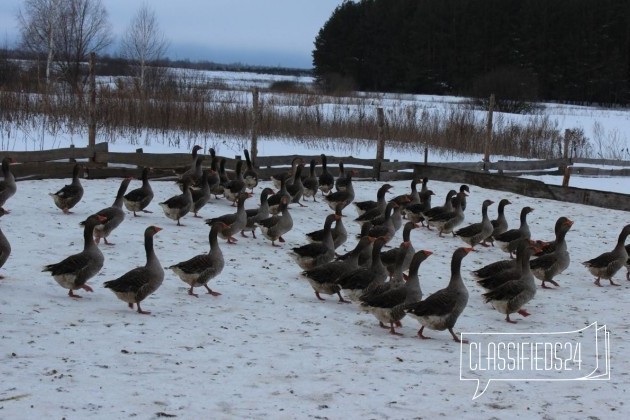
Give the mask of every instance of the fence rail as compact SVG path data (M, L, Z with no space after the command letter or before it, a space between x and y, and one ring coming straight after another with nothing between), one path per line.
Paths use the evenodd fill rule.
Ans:
M630 211L630 195L549 185L533 180L518 178L523 174L548 174L567 175L566 168L570 167L573 174L585 175L630 176L630 162L592 159L561 159L537 161L457 162L422 164L414 162L327 156L329 171L336 177L339 173L338 164L342 161L346 170L356 170L356 178L382 181L409 180L415 177L427 176L432 179L477 185L481 187L508 191L532 197L544 198ZM18 180L35 179L69 178L75 162L83 162L86 167L85 176L90 179L130 176L139 176L141 167L152 167L152 179L174 179L191 165L190 153L170 153L166 154L144 153L140 148L134 153L110 152L106 142L82 148L74 147L41 151L19 152L0 152L0 155L9 156L20 163L12 166L12 171ZM284 156L258 156L255 162L260 179L268 179L272 174L289 168L294 158L301 158L307 166L313 158L320 165L320 155L288 155ZM231 172L240 156L226 157L226 167ZM609 166L628 166L623 169L608 169L589 166L578 166L579 164ZM210 167L210 156L202 155L206 161L203 166Z

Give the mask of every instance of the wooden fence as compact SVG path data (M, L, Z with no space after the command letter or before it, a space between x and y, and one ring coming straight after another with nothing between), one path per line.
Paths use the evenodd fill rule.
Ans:
M538 161L461 162L433 163L403 162L373 159L327 156L329 171L335 176L339 174L338 164L342 161L346 170L354 169L357 173L356 178L382 181L409 180L413 178L426 176L430 179L476 185L485 188L507 191L533 197L544 198L622 210L630 211L630 195L624 194L550 185L537 181L520 178L516 175L528 174L535 175L543 174L564 175L566 166L570 166L573 174L587 175L630 176L630 161L622 161L586 159L562 159ZM110 152L106 142L83 148L74 147L41 151L19 152L0 152L0 155L10 156L19 163L10 167L18 180L35 179L70 178L74 162L84 162L86 169L83 177L91 179L131 176L139 177L141 167L152 167L152 179L172 180L189 167L191 160L190 153L143 153L141 148L134 153ZM297 157L303 160L307 169L312 158L320 165L320 155L288 155L284 156L258 156L255 162L260 179L268 179L271 174L289 168L292 160ZM231 172L240 156L225 156L227 170ZM592 166L628 166L624 169L606 169ZM210 166L209 156L203 155L206 160L203 166Z
M444 166L417 164L413 173L415 177L427 177L433 180L445 181L473 185L494 190L505 191L536 198L542 198L619 210L630 211L630 195L626 194L546 184L540 181L499 174L494 174L481 171L473 171Z

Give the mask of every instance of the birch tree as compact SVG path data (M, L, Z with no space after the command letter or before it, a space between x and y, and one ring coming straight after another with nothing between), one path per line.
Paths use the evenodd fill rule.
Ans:
M144 3L133 18L122 39L121 45L123 57L129 59L136 65L139 81L140 89L145 90L147 79L147 71L150 65L161 59L164 55L168 47L168 43L161 30L155 13L146 2Z
M18 21L22 37L22 43L28 50L40 54L45 53L47 57L47 78L51 77L50 72L53 67L60 71L63 78L76 90L81 90L81 67L90 52L99 52L109 46L112 40L107 11L100 0L24 0L23 6L18 13Z
M55 52L55 44L54 39L59 17L59 13L61 9L61 0L25 0L23 6L19 10L17 16L21 34L22 46L29 51L46 55L46 83L49 84L51 68Z

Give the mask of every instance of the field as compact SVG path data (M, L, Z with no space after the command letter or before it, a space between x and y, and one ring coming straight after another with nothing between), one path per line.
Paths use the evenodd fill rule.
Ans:
M524 197L470 186L465 224L479 221L482 200L508 198L514 203L505 210L511 227L516 227L522 206L535 208L529 219L533 237L551 241L555 219L564 215L575 222L567 237L572 263L557 279L561 287L552 290L540 289L527 308L532 315L510 325L484 301L469 271L508 256L497 248L479 248L463 259L462 274L471 297L455 328L458 333L518 333L575 331L596 322L610 331L610 381L551 381L543 380L491 382L485 394L474 400L475 382L460 381L460 347L447 332L424 331L432 340L417 339L418 323L410 318L402 319L401 337L392 335L355 304L340 304L334 296L319 302L288 251L306 242L304 234L321 227L329 209L321 202L291 207L294 225L281 248L274 248L265 238L240 238L236 246L220 242L227 262L223 273L209 285L222 296L188 296L186 285L167 268L163 286L142 305L153 314L144 316L133 311L101 285L145 261L141 234L149 224L164 228L156 237L155 250L164 268L208 250L208 227L201 220L186 216L181 227L165 217L157 203L179 193L172 182L153 182L156 197L149 207L154 213L135 218L128 212L124 222L110 237L113 246L100 245L106 258L103 270L89 282L95 292L81 292L83 299L71 299L42 268L82 249L82 231L78 223L92 213L111 204L121 180L83 181L86 194L72 215L63 215L47 195L64 185L59 180L19 181L17 193L4 206L12 212L0 219L0 227L13 246L11 257L0 271L0 302L3 385L0 389L0 413L7 418L196 418L388 418L397 419L445 417L476 418L627 418L628 359L630 324L624 314L629 286L623 269L614 278L622 287L594 287L592 277L580 263L613 248L622 227L630 222L629 213ZM420 282L426 297L447 284L452 251L465 244L458 237L441 237L423 228L412 231L411 241L416 250L425 249L434 252L420 268ZM622 131L629 115L619 110L550 106L561 127L583 126L587 135L597 122L608 132ZM268 138L260 143L265 154L293 154L306 145L290 139ZM240 152L244 139L221 136L202 146L216 145L219 155ZM44 136L42 147L86 144L84 135ZM225 199L214 199L200 212L204 218L235 212ZM7 151L39 146L38 138L14 131ZM343 218L351 237L341 251L353 248L359 228L351 205ZM378 182L356 182L356 201L375 199ZM460 185L446 182L428 181L436 195L434 204L441 204L447 191ZM186 150L147 138L146 151ZM335 154L336 144L329 141L309 144L309 148ZM132 151L139 145L122 137L112 147ZM617 180L599 178L596 185L602 189L617 181L616 189L628 188ZM393 182L395 195L409 192L409 181ZM264 182L260 184L245 207L256 208ZM349 154L372 154L374 148L355 146ZM388 147L386 157L410 155ZM606 359L584 351L585 362ZM478 153L456 157L478 160ZM454 159L453 155L435 155L435 159ZM395 247L401 240L400 230L392 243ZM496 203L490 210L491 217L496 216Z

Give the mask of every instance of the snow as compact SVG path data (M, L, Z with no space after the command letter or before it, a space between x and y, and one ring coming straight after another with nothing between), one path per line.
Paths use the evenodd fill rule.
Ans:
M183 228L166 218L157 203L179 192L173 182L152 182L156 197L149 207L154 213L135 218L130 213L109 238L114 246L100 245L106 259L103 270L88 282L95 292L78 291L84 299L73 299L41 268L82 250L81 219L112 203L121 180L82 180L86 193L71 215L61 214L47 194L64 185L60 180L20 181L17 193L4 206L12 211L0 220L0 226L12 245L12 255L0 272L6 278L0 281L2 362L0 370L4 379L0 392L0 415L4 418L158 418L171 415L180 418L432 418L438 416L468 418L584 418L590 416L626 419L630 411L626 402L630 364L627 357L630 323L622 310L627 306L630 283L625 280L625 268L613 278L623 286L595 288L592 277L580 263L613 248L622 227L629 222L628 213L525 197L471 186L465 224L479 221L482 200L510 198L506 214L511 227L517 226L519 209L526 205L536 208L529 219L533 237L551 241L556 218L564 214L576 223L566 237L573 262L558 279L561 288L551 290L540 289L526 308L533 314L512 326L481 300L481 291L474 283L469 271L508 256L497 248L479 248L464 259L462 270L471 297L455 327L456 332L552 332L578 330L596 321L611 331L612 378L605 382L492 382L485 394L473 401L475 384L459 380L460 348L447 331L424 331L432 340L417 339L419 324L409 317L403 319L402 337L390 335L371 315L361 312L356 304L340 304L334 296L319 302L287 251L306 242L304 233L321 228L329 209L322 201L291 209L295 228L284 236L287 242L277 249L259 234L257 239L240 237L237 246L219 242L226 258L226 268L209 286L223 295L189 297L186 285L169 269L162 287L141 305L153 314L139 315L102 286L103 282L117 277L145 261L141 235L149 224L165 228L155 236L156 254L165 267L207 251L208 226L189 215L182 219ZM465 244L458 237L441 238L426 229L415 229L410 238L416 250L425 249L434 252L420 268L420 279L425 296L447 285L452 251ZM214 199L199 213L206 218L236 211L223 199ZM374 199L380 182L356 182L356 201ZM351 207L344 222L352 236L341 251L353 248L360 227L351 220L357 215ZM460 185L430 180L429 187L436 192L435 204L441 204L447 191ZM393 182L395 195L409 192L409 181ZM260 190L270 183L263 181L245 207L256 207ZM490 208L491 217L496 216L496 204ZM392 243L401 241L400 230Z
M580 263L612 249L623 226L630 222L627 212L533 198L471 186L465 224L478 222L483 199L495 200L489 214L495 218L497 201L506 197L514 203L505 210L511 228L517 226L520 209L527 205L535 209L528 219L534 239L552 240L555 220L562 215L576 222L566 237L572 261L568 269L556 279L561 286L553 291L540 288L527 308L532 315L512 325L485 303L469 272L508 256L497 248L480 248L463 259L462 273L471 297L455 328L456 332L517 333L574 331L596 322L611 331L611 379L607 381L532 381L492 382L484 395L472 401L476 384L460 380L460 347L447 332L424 330L431 340L417 339L418 322L408 317L402 320L401 337L391 335L355 304L340 304L334 296L321 303L287 251L306 242L305 233L321 228L329 209L325 204L308 202L305 208L292 206L294 225L281 248L275 248L259 234L257 239L240 237L237 246L220 241L227 263L223 273L209 284L222 296L188 296L187 287L170 269L161 288L141 304L151 315L135 313L101 285L144 263L143 230L151 224L164 228L155 237L155 250L164 268L208 250L208 225L188 214L179 228L156 204L180 192L172 182L152 181L155 197L147 214L134 218L131 213L109 239L116 245L100 245L106 259L102 271L88 282L95 292L78 291L84 298L74 300L41 268L82 250L82 229L78 223L113 202L120 179L82 180L86 193L71 215L63 215L48 196L70 180L19 181L17 193L4 206L12 212L0 219L0 227L12 244L12 254L0 272L0 335L3 384L0 388L0 417L5 418L219 418L386 418L399 419L444 417L477 418L627 418L630 413L627 401L630 322L625 315L630 285L623 269L613 278L623 286L596 288L591 275ZM412 231L411 240L416 250L425 249L434 252L420 267L421 284L425 297L447 285L452 251L466 244L457 237L443 237L423 228ZM548 104L548 112L560 119L559 128L583 127L589 137L598 120L609 133L627 127L628 111ZM259 139L260 155L327 154L374 158L374 148L359 143L341 144L335 141L309 145L278 139ZM83 133L40 139L38 134L17 132L2 138L3 150L35 150L49 147L86 146ZM185 152L191 144L165 145L147 137L110 142L110 151ZM573 176L571 186L628 193L627 179ZM213 145L222 156L239 155L249 142L217 135L204 141L204 150ZM391 105L420 99L439 107L462 99L381 95L374 105ZM214 199L199 213L206 219L236 211L223 199ZM380 182L355 181L356 201L375 199ZM352 205L344 220L351 237L339 252L354 248L359 230ZM460 187L448 182L429 181L435 204L441 204L448 190ZM422 161L422 153L386 149L386 159ZM482 156L439 155L431 151L429 161L481 161ZM256 207L261 189L271 183L262 181L245 207ZM395 195L409 192L409 181L392 182ZM543 176L535 178L559 185L561 177ZM252 77L250 82L258 85L265 81ZM401 242L401 230L391 244Z

